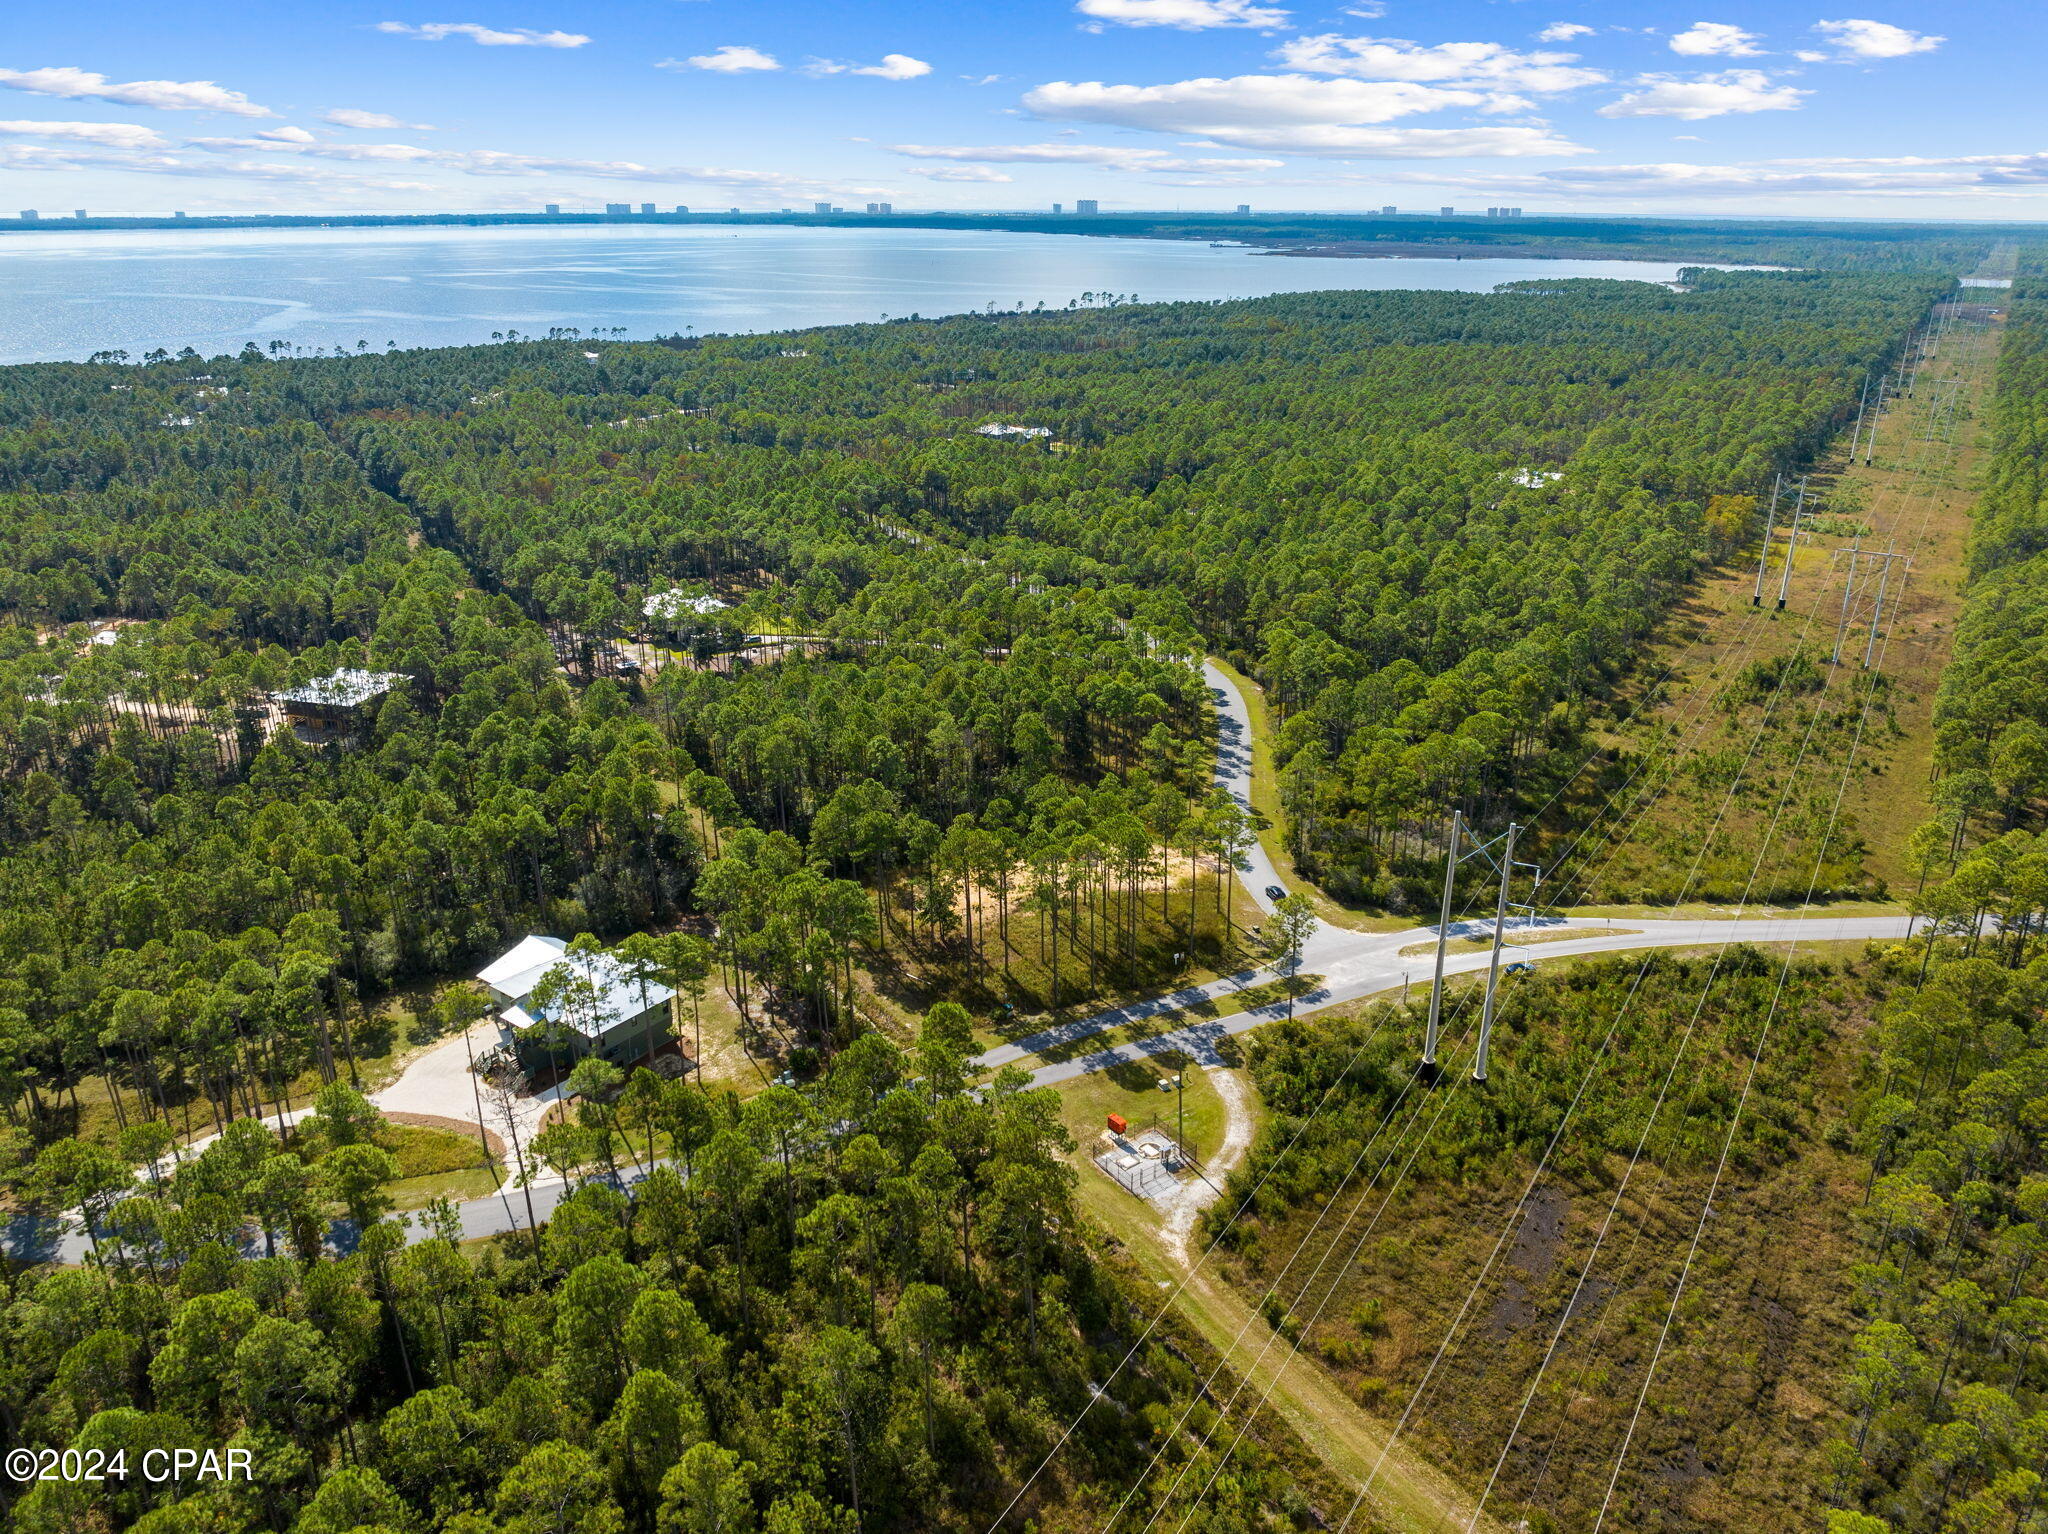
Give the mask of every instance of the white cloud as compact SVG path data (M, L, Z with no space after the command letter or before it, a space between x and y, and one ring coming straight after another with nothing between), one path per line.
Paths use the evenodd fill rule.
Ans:
M224 89L211 81L142 80L126 82L110 82L105 75L72 67L48 67L25 71L0 69L0 87L71 99L95 99L162 110L214 111L247 117L266 118L277 114L250 101L243 93Z
M1124 171L1279 169L1285 161L1267 158L1184 158L1162 149L1156 149L1070 144L1039 143L1022 145L942 146L899 144L890 146L893 152L912 158L991 163L1044 164L1093 164Z
M1607 76L1597 70L1572 67L1577 55L1551 52L1520 54L1495 43L1477 42L1425 46L1404 40L1325 34L1292 39L1276 50L1276 58L1296 69L1372 80L1494 86L1543 94L1558 93L1605 82Z
M1566 42L1578 37L1593 35L1596 29L1579 23L1561 22L1549 25L1536 34L1537 40L1545 42Z
M1410 82L1320 80L1299 74L1199 78L1151 86L1056 81L1034 88L1022 100L1038 116L1165 131L1216 135L1242 127L1260 128L1284 124L1349 124L1382 122L1401 116L1443 108L1478 106L1485 98L1476 92L1435 88Z
M874 77L897 81L914 79L931 73L932 67L929 63L901 53L888 53L876 64L862 66L835 60L815 58L807 62L804 72L818 76L848 74Z
M1589 149L1554 134L1548 128L1526 125L1488 126L1454 129L1301 126L1266 129L1239 129L1210 136L1234 147L1306 156L1383 159L1551 156L1590 153Z
M557 30L546 31L524 28L502 29L488 27L475 23L430 23L414 25L393 21L377 23L377 31L414 37L425 41L438 42L453 37L466 38L482 46L525 46L555 49L574 49L591 42L590 36Z
M281 143L305 145L318 142L314 134L303 128L295 126L285 126L276 129L260 131L254 136L259 139L276 141Z
M1661 116L1697 120L1724 115L1796 109L1810 92L1792 87L1772 84L1770 77L1758 70L1734 70L1683 80L1668 77L1644 76L1638 82L1647 88L1633 92L1599 109L1599 115L1607 117Z
M855 74L900 81L920 77L931 73L932 66L928 63L901 53L886 53L878 64L856 67L851 72Z
M565 182L559 201L581 196L565 184L568 177L719 189L788 201L811 196L886 198L899 193L892 187L831 182L814 176L710 166L649 165L627 160L606 161L489 151L432 150L409 145L354 145L253 137L188 140L173 150L79 142L55 144L11 143L0 137L0 171L44 171L73 175L82 170L109 170L159 176L275 185L299 204L321 198L342 206L347 196L413 192L446 198L451 190L450 175L531 180L552 177ZM328 160L410 162L443 175L439 181L389 179L321 164ZM508 206L529 206L536 193L526 189L502 201Z
M420 123L409 123L388 114L350 108L334 108L322 114L322 120L339 126L358 129L432 131L431 125Z
M16 120L0 122L0 135L39 137L97 144L112 148L137 149L166 147L166 141L151 129L139 125L115 123L65 122Z
M1258 151L1340 157L1408 158L1465 155L1573 154L1586 151L1540 126L1523 125L1457 129L1388 129L1364 126L1419 112L1485 106L1488 94L1403 81L1321 80L1299 74L1194 79L1154 86L1051 82L1027 93L1022 104L1038 117L1203 136L1205 148L1220 145Z
M1801 49L1794 51L1794 57L1801 62L1812 63L1830 62L1831 56L1822 52Z
M1371 20L1381 19L1386 13L1386 5L1379 0L1359 0L1359 3L1344 7L1344 13L1360 19Z
M723 73L779 70L782 66L774 56L751 46L739 45L726 45L709 54L690 56L683 60L663 60L656 67L674 69L691 68Z
M2048 153L1930 157L1784 159L1710 166L1675 162L1628 165L1577 166L1518 175L1438 176L1412 172L1381 173L1384 181L1427 181L1429 185L1541 195L1546 193L1630 198L1724 196L1751 199L1806 199L1819 194L1932 199L1959 197L2037 198L2048 191Z
M330 171L300 163L288 164L185 159L159 152L59 146L0 144L0 169L74 174L81 170L108 170L180 178L269 182L287 185L296 201L309 192L433 192L446 190L424 182L391 180Z
M935 181L963 183L1010 183L1014 179L1009 175L985 166L971 165L954 166L916 167L910 173Z
M1813 28L1846 54L1865 59L1877 59L1899 57L1933 50L1947 39L1942 36L1919 34L1891 24L1865 19L1821 20Z
M186 146L211 152L254 151L348 161L413 162L446 161L448 153L404 144L337 144L317 140L308 135L301 139L268 134L254 137L205 137L188 140Z
M912 158L1004 163L1067 163L1114 164L1122 160L1164 156L1165 150L1120 149L1078 144L1057 144L1041 143L1022 145L957 146L936 146L917 144L898 144L890 146L893 152Z
M1754 56L1764 51L1755 46L1759 35L1730 24L1700 21L1684 31L1675 34L1668 40L1671 51L1688 56Z
M1189 30L1235 27L1270 27L1285 24L1289 14L1286 10L1254 3L1250 0L1077 0L1075 11L1096 21L1134 27L1160 26Z

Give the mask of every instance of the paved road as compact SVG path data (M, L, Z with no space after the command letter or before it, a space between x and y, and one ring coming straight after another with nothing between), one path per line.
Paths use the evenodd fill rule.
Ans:
M1163 1052L1188 1051L1204 1064L1218 1064L1217 1040L1287 1016L1286 1002L1247 1009L1099 1050L1080 1052L1075 1047L1091 1036L1136 1023L1226 1002L1232 994L1274 980L1278 971L1263 967L1078 1020L993 1048L977 1062L988 1069L1037 1059L1049 1061L1033 1070L1034 1085L1048 1085ZM1904 938L1909 917L1825 917L1711 918L1684 921L1540 918L1532 924L1549 939L1513 955L1533 962L1552 957L1733 942L1774 943ZM1426 982L1434 964L1431 953L1402 958L1400 950L1436 939L1435 925L1388 933L1363 933L1321 922L1303 949L1302 970L1322 977L1319 986L1294 1002L1298 1016L1397 988L1412 977ZM1250 708L1229 675L1207 661L1203 673L1216 701L1219 735L1215 780L1249 811L1252 760ZM1272 910L1263 888L1284 883L1262 846L1254 846L1247 854L1242 876L1263 910ZM1488 952L1447 955L1447 975L1486 969ZM1454 924L1452 937L1491 937L1489 919ZM1528 935L1532 922L1518 918L1509 921L1509 936ZM1583 929L1585 938L1558 938L1552 933Z
M1065 1056L1032 1070L1033 1085L1049 1085L1163 1052L1186 1051L1204 1065L1220 1064L1217 1041L1287 1016L1286 1002L1272 1003L1083 1053L1069 1053L1079 1041L1106 1030L1227 999L1234 992L1273 980L1276 970L1248 971L1162 998L1103 1013L988 1051L979 1062L989 1068L1049 1054ZM1509 938L1541 932L1549 938L1536 946L1510 948L1512 959L1538 962L1571 955L1743 942L1765 944L1904 938L1908 917L1842 917L1628 921L1576 918L1510 919ZM1400 949L1435 940L1434 926L1377 935L1325 927L1304 948L1303 971L1322 976L1319 984L1294 1003L1297 1016L1399 988L1409 979L1426 986L1434 964L1432 954L1401 957ZM1446 974L1462 974L1486 969L1490 955L1484 951L1447 954ZM1452 937L1489 937L1493 924L1490 920L1453 924ZM1549 937L1560 931L1585 931L1585 937Z
M1230 677L1212 661L1204 660L1203 675L1215 703L1218 731L1217 757L1213 780L1248 814L1252 814L1253 731L1248 703ZM1273 910L1273 900L1264 892L1270 887L1286 887L1261 843L1255 842L1247 853L1240 871L1253 902L1268 916Z
M1112 1029L1223 1002L1234 993L1276 979L1276 970L1264 967L1084 1018L991 1049L977 1062L987 1068L1055 1056L1032 1071L1033 1085L1050 1085L1162 1052L1185 1050L1205 1065L1221 1064L1217 1041L1287 1016L1286 1003L1268 1004L1095 1050L1081 1050L1082 1041ZM1516 951L1515 958L1535 961L1580 954L1741 942L1766 944L1901 938L1908 934L1908 917L1693 919L1689 920L1515 919L1508 922L1511 937L1528 931L1585 931L1584 937L1556 938ZM1410 977L1426 983L1434 961L1429 953L1403 958L1399 950L1436 938L1434 926L1366 934L1321 922L1303 949L1302 970L1322 977L1316 988L1294 1002L1297 1016L1401 987ZM382 1107L462 1118L474 1116L465 1056L459 1036L414 1062L398 1082L372 1096ZM1203 674L1216 699L1219 742L1215 781L1249 811L1253 735L1247 703L1226 674L1207 662ZM90 1249L75 1217L61 1222L23 1215L0 1227L0 1249L18 1258L78 1262ZM465 1237L495 1235L527 1227L524 1197L509 1186L499 1194L458 1204ZM1266 886L1285 886L1262 846L1252 847L1240 871L1257 905L1271 912ZM532 1188L535 1213L544 1222L569 1189L551 1179ZM1467 973L1487 967L1487 952L1448 955L1446 973ZM1491 935L1489 920L1454 924L1453 937ZM336 1226L331 1238L340 1247L352 1244L346 1226Z

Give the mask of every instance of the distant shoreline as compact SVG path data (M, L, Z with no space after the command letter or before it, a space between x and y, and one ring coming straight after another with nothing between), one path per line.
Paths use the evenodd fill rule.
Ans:
M651 228L706 226L1032 233L1236 245L1255 253L1330 259L1634 260L1674 264L1860 266L1889 246L1874 265L1949 270L1980 257L1977 241L2037 233L2037 226L1984 224L1542 215L1492 217L1477 213L1155 213L705 212L320 214L0 219L0 236L100 232L596 227Z
M1665 251L1651 252L1630 248L1622 255L1612 246L1548 246L1381 241L1339 242L1304 245L1257 242L1255 248L1265 255L1333 259L1512 259L1517 260L1664 261L1682 264L1727 265L1726 258Z

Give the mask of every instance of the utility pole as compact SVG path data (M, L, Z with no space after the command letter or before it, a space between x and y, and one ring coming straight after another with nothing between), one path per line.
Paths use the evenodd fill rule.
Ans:
M1500 959L1503 942L1516 836L1520 828L1512 821L1506 829L1504 848L1499 867L1500 881L1492 946L1473 1075L1473 1081L1483 1084L1487 1079L1489 1052Z
M1849 463L1854 463L1868 405L1871 380L1866 372L1859 403L1859 407L1848 455Z
M1844 585L1840 616L1830 661L1831 665L1840 665L1841 646L1853 597L1857 565L1861 556L1860 534L1849 552L1847 574Z
M1862 663L1863 669L1869 670L1885 597L1892 560L1906 556L1894 553L1874 555L1883 561L1879 585L1871 618L1868 637ZM1903 578L1910 575L1911 565L1909 558Z
M1869 432L1865 441L1864 452L1864 464L1869 467L1873 462L1874 442L1881 420L1889 374L1880 380L1876 400L1876 407L1871 416Z
M1443 994L1444 968L1453 900L1453 888L1462 828L1462 813L1454 808L1448 840L1444 884L1440 908L1434 978L1426 1030L1422 1065L1425 1078L1434 1080L1437 1070L1437 1049Z
M1806 477L1802 476L1799 484L1779 593L1775 609L1782 612L1786 608L1793 565L1796 552L1800 520L1806 488Z
M1185 1137L1184 1109L1185 1057L1182 1068L1175 1076L1175 1085L1177 1100L1177 1128L1176 1141L1184 1160L1193 1161Z
M1752 601L1753 607L1760 607L1761 596L1768 560L1771 536L1774 529L1775 515L1780 496L1782 481L1782 472L1775 476L1765 532L1763 538Z

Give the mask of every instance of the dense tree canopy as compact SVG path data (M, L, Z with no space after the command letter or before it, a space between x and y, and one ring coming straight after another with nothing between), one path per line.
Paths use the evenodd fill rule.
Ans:
M1746 534L1754 491L1816 452L1943 285L1917 276L1695 272L1685 285L1543 281L1494 295L1340 292L1222 304L1126 305L644 345L560 341L325 359L265 356L37 366L0 371L0 1071L6 1178L23 1201L94 1212L108 1267L29 1282L7 1314L9 1427L41 1444L246 1442L265 1466L259 1491L153 1512L139 1492L114 1515L150 1528L838 1530L867 1522L961 1528L987 1515L1132 1336L1130 1300L1080 1236L1047 1106L1007 1086L975 1100L939 1052L909 1068L862 1008L863 972L948 953L966 1000L1057 1011L1187 964L1235 961L1231 876L1251 829L1210 780L1211 707L1193 660L1223 653L1267 684L1301 857L1340 890L1393 902L1427 876L1418 855L1453 804L1482 820L1512 813L1582 744L1584 714L1702 567ZM385 1217L390 1151L371 1134L252 1135L245 1120L355 1071L355 1032L394 985L446 981L524 930L593 934L647 974L720 979L741 1010L772 1005L831 1066L814 1086L656 1114L660 1083L629 1088L670 1151L636 1202L586 1187L535 1238L468 1265L442 1235L406 1248ZM1138 1456L1192 1380L1165 1349L1106 1407L1066 1493ZM389 674L338 740L286 726L275 694L347 667ZM1219 1531L1310 1516L1261 1459L1206 1516ZM617 1160L611 1118L545 1130L550 1165ZM125 1199L165 1142L240 1118L213 1151ZM77 1506L43 1488L18 1509L23 1528L72 1527ZM78 1088L91 1079L119 1122L88 1126ZM357 1239L339 1258L318 1237L340 1215ZM943 1016L956 1055L972 1019Z

